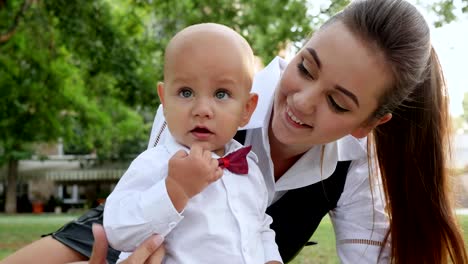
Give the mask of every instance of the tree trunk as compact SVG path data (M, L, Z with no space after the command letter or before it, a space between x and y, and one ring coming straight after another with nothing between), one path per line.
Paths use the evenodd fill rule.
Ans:
M17 181L18 169L19 161L17 160L10 160L8 163L7 189L5 207L5 212L10 214L18 212L17 211L17 206L16 208L17 202L16 195L17 185Z

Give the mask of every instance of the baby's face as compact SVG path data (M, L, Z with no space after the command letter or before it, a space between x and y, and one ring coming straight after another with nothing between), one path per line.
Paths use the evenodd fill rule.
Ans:
M188 48L181 49L166 60L165 83L158 86L158 92L164 107L165 116L170 132L179 143L189 147L196 142L202 143L202 148L216 152L221 157L224 153L224 146L234 135L239 127L247 124L256 105L256 95L250 94L251 78L250 70L236 52L229 52L212 41L210 45L193 44Z

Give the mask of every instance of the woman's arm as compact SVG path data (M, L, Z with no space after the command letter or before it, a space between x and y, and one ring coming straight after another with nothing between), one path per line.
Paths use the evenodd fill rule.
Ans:
M52 234L34 242L17 251L5 259L3 263L35 263L38 259L46 263L52 263L50 264L87 260L91 253L94 241L91 227L93 223L97 223L102 224L104 206L100 205L91 209L77 219L68 223ZM107 260L111 263L115 263L120 253L114 249L110 248L108 252Z
M120 263L122 264L129 263L138 263L161 264L162 260L164 256L165 252L164 246L162 245L163 237L159 235L153 235L143 242L127 259ZM73 264L105 264L107 263L106 259L108 247L108 244L104 229L101 225L94 224L92 228L95 242L93 248L93 252L91 256L89 261L73 262Z
M50 236L46 236L26 246L15 252L3 260L1 263L8 264L36 263L61 264L71 262L87 260L87 257L81 254Z
M330 212L330 216L335 230L337 249L338 255L342 263L387 263L390 252L388 246L384 247L379 259L379 257L385 236L388 230L389 224L384 208L383 194L378 180L369 176L369 169L367 158L351 162L343 192L339 200L335 209Z

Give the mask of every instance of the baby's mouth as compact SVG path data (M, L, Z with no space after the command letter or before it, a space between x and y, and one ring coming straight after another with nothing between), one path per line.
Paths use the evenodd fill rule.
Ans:
M212 132L208 129L204 127L196 127L189 132L194 133L198 133L207 134L211 134L214 132Z
M189 132L198 140L204 141L209 140L214 133L207 128L205 127L196 127Z

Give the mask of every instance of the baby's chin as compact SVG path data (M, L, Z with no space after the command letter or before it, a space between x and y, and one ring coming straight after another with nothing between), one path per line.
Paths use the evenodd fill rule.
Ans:
M202 147L203 150L208 150L215 153L219 156L224 156L225 150L225 146L223 145L214 144L214 143L206 141L196 141L185 144L181 144L191 149L194 144L195 146L195 144Z

